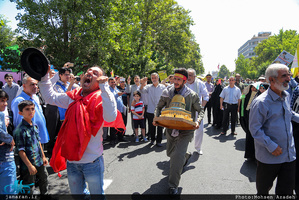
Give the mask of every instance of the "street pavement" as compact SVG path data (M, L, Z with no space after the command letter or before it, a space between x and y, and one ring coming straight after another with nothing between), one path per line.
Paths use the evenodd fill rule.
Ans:
M205 116L204 121L204 136L202 148L204 155L199 155L195 152L194 145L194 140L190 143L188 149L192 154L190 159L182 174L179 187L179 193L184 194L256 194L255 182L256 164L254 161L248 161L244 158L245 144L245 133L239 124L236 128L237 135L220 135L221 129L216 129L207 123L207 119ZM108 143L104 143L104 160L105 164L104 183L105 194L132 194L136 193L143 194L168 194L168 185L169 159L166 155L166 137L163 135L162 147L150 146L149 142L143 142L135 143L132 134L131 124L129 118L127 127L126 138L129 142L122 142L112 146ZM52 171L51 167L47 167L49 174L49 190L50 194L71 194L68 186L66 169L61 172L62 177L60 178ZM274 194L274 189L272 188L269 194Z

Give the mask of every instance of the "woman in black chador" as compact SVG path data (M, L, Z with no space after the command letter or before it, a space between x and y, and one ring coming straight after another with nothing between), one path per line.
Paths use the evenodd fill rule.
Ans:
M222 82L221 84L221 79L218 79L218 80L215 85L213 93L212 92L211 97L210 99L213 112L213 123L212 125L216 127L214 128L220 129L222 126L223 110L220 109L220 98L219 96L223 89Z
M258 96L262 93L267 90L269 86L268 83L257 83L250 85L244 89L243 94L245 97L243 96L242 98L240 114L240 123L242 127L246 134L245 153L244 158L255 160L255 153L254 140L249 130L249 115L251 102ZM259 88L259 90L256 89Z

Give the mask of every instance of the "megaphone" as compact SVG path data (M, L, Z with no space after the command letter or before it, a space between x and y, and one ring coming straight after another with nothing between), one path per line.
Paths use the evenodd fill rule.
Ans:
M49 62L45 55L39 50L31 47L24 50L21 56L21 65L24 71L31 77L39 81L41 80L41 78L47 74Z

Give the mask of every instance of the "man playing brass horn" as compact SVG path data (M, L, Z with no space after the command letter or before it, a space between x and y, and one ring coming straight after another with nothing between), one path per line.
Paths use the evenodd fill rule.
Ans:
M172 98L177 94L182 95L185 99L186 106L185 110L189 111L191 112L191 116L195 121L195 116L196 110L198 113L198 118L194 127L194 130L187 130L166 129L167 143L167 154L170 158L169 188L169 194L178 194L178 187L181 176L182 171L184 166L187 165L188 160L191 156L191 154L187 152L188 145L193 138L195 129L198 129L200 123L204 116L204 110L200 103L199 96L193 91L185 85L188 78L188 71L184 68L180 68L175 70L174 79L174 84L166 88L163 92L155 111L155 116L159 117L163 107L169 108ZM157 122L153 122L153 125L157 126L159 124Z

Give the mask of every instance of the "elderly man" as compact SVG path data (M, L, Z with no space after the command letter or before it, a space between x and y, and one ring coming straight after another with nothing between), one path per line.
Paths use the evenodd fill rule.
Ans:
M277 182L275 192L278 195L292 195L295 184L295 165L296 155L291 120L299 123L299 114L298 114L291 110L289 102L289 94L284 91L288 89L288 84L290 80L290 76L288 67L282 64L271 64L266 70L266 78L271 87L255 99L251 104L251 109L249 117L249 128L255 142L255 154L257 161L256 184L257 194L262 195L267 195L273 184L273 182L277 177Z
M117 115L117 109L115 99L109 88L107 83L108 77L104 76L103 70L99 66L95 66L88 69L81 80L81 87L75 89L66 93L56 93L52 87L48 75L43 76L39 84L41 92L46 102L53 105L67 109L64 122L60 130L53 152L52 158L50 164L56 172L65 169L66 165L65 161L67 160L67 169L69 186L72 194L82 194L86 193L86 183L87 181L90 194L103 194L103 177L104 171L102 138L104 121L111 122L115 120Z
M167 143L167 154L170 158L170 162L169 181L168 180L170 194L178 194L178 187L181 176L182 171L184 166L188 165L188 160L191 156L191 154L187 153L188 145L191 141L194 135L194 130L186 130L166 129ZM156 117L160 116L162 108L168 108L170 104L173 97L177 94L182 95L185 99L185 109L191 112L191 116L196 123L193 129L198 129L204 115L204 110L200 103L199 96L193 91L185 85L187 81L188 75L188 71L184 68L180 68L175 70L174 79L174 84L166 88L163 92L155 111L155 115ZM198 114L198 118L195 120L196 111ZM158 125L156 121L153 125Z
M22 82L23 84L23 90L20 95L15 98L12 102L13 119L14 126L18 126L21 122L23 118L19 113L18 106L19 103L24 100L28 100L32 101L35 105L35 114L32 120L38 126L39 130L39 135L41 139L40 142L43 144L48 143L49 139L49 136L48 131L46 125L46 121L40 104L38 98L36 94L37 93L38 85L37 86L38 81L32 78L27 75L25 75Z
M191 89L198 94L198 95L203 108L206 104L209 100L209 95L206 87L204 83L196 77L196 72L194 69L190 68L186 71L188 71L188 78L186 86L187 86ZM195 132L195 146L196 152L200 155L204 154L203 153L202 149L203 135L203 120L201 120L201 122L200 126ZM197 119L197 114L196 117Z
M148 121L149 130L149 134L151 141L150 145L154 145L155 140L157 148L162 146L161 141L162 143L162 135L163 127L159 126L157 128L157 137L156 134L156 128L153 124L154 115L155 109L159 101L163 91L166 87L165 85L159 83L159 76L157 73L153 73L152 72L151 77L152 84L147 85L147 77L146 77L141 80L141 84L140 91L143 94L147 94L148 106L146 113Z

